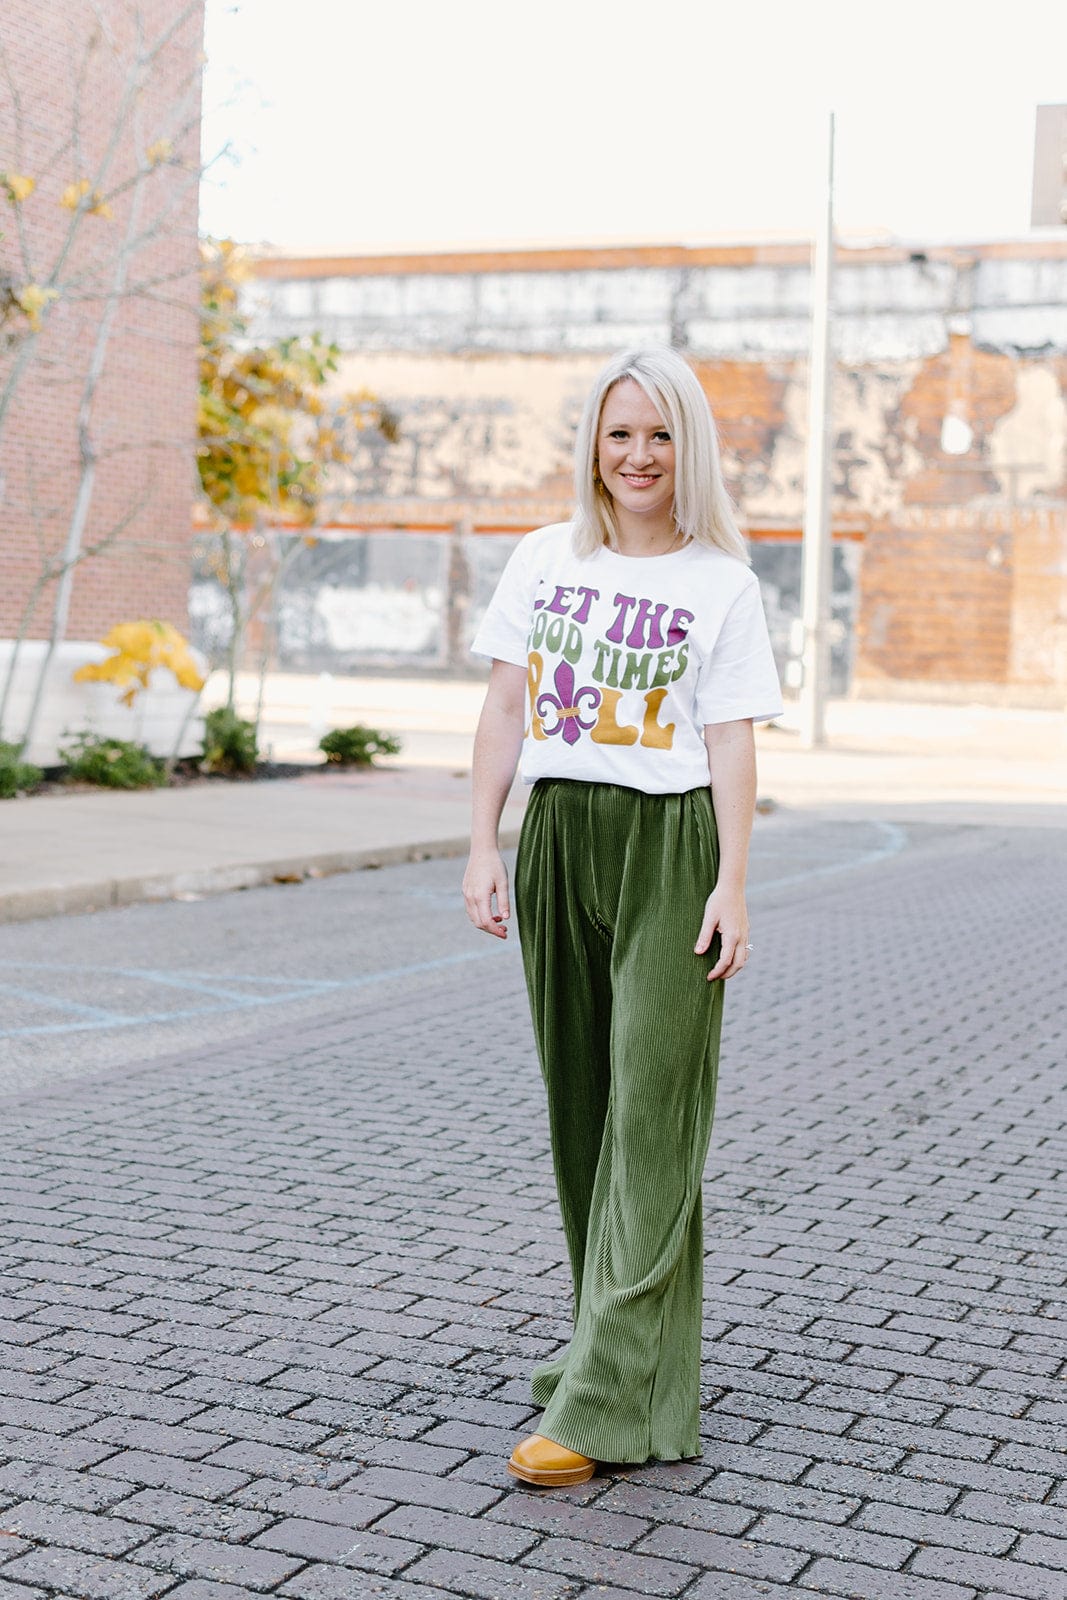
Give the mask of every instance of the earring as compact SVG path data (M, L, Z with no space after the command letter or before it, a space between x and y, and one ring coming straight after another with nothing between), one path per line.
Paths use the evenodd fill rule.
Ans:
M593 482L596 487L601 487L603 481L600 472L598 462L594 461L593 468Z

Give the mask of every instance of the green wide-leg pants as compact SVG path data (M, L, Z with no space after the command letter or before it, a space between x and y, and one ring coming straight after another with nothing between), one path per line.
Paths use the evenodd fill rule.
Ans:
M703 1259L702 1176L713 1120L724 983L705 977L718 955L719 941L702 957L692 951L718 868L718 842L709 789L657 796L623 786L544 778L533 786L521 833L515 886L524 968L547 1098L554 1172L574 1282L574 1330L566 1350L532 1372L532 1403L545 1409L536 1431L566 1447L605 1462L671 1460L700 1455L699 1404Z

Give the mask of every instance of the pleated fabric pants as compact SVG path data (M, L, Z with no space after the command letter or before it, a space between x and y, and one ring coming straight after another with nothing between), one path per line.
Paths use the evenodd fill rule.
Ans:
M625 786L543 778L532 789L521 833L514 888L524 967L548 1108L554 1172L574 1284L574 1330L567 1349L532 1373L532 1401L545 1411L536 1431L562 1445L602 1461L675 1460L700 1454L699 1413L703 1258L702 1175L713 1121L724 983L705 978L718 956L718 936L706 956L692 952L718 868L718 842L709 789L655 796Z

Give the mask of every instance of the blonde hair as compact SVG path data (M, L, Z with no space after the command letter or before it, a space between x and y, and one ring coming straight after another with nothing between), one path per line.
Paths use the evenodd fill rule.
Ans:
M716 428L705 394L693 370L677 351L665 346L628 349L614 357L601 370L586 401L576 436L574 546L577 555L590 556L604 545L617 550L617 528L610 495L599 479L597 467L597 441L603 406L610 389L628 378L639 384L666 423L675 446L675 478L674 517L680 529L698 543L714 546L747 563L751 560L723 477Z

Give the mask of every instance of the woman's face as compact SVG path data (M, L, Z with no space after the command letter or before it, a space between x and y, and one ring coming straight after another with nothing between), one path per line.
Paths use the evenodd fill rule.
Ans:
M639 515L661 515L673 506L675 483L675 445L663 419L641 386L632 379L622 379L609 390L603 405L597 439L598 466L605 488L619 507Z

